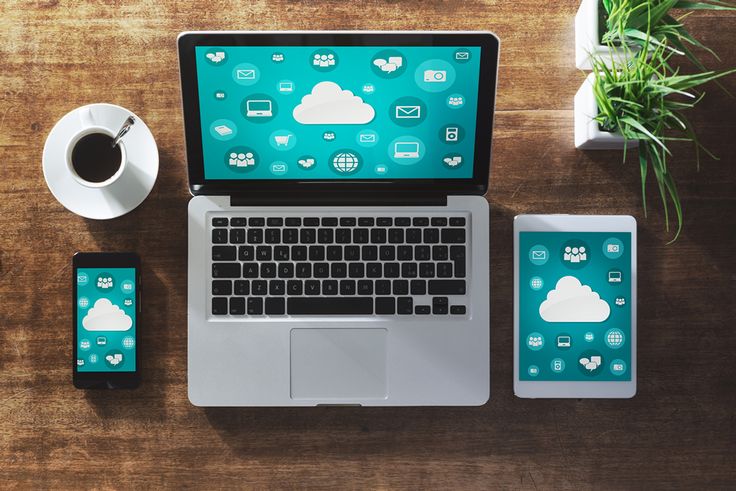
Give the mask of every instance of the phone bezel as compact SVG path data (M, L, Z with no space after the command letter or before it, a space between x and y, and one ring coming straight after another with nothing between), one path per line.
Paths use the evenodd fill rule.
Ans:
M631 398L636 394L637 366L637 331L636 326L637 304L637 225L634 217L622 215L517 215L514 220L514 390L516 397L525 398ZM522 381L519 377L519 262L520 258L519 239L521 232L564 232L568 233L603 232L631 232L631 344L631 380L590 382L582 381Z
M73 341L71 359L74 386L81 389L107 389L126 388L130 389L138 387L140 383L141 358L140 353L141 300L140 285L140 257L134 253L90 253L76 252L73 257L72 280L72 335ZM132 372L78 372L76 363L77 347L78 342L77 329L78 318L77 313L77 298L78 294L76 277L78 268L134 268L136 272L135 277L135 284L137 311L135 320L136 344L135 350L136 370Z

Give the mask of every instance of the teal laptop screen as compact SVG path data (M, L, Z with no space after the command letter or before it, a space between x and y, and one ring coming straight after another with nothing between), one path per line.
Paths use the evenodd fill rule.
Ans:
M571 233L565 232L520 232L519 258L519 380L568 381L631 381L631 233L612 233L590 232Z
M132 268L78 268L77 273L77 326L76 367L79 372L134 372L136 368L136 297L135 288L136 270Z
M308 47L304 46L196 46L196 62L205 178L214 180L253 179L329 180L336 179L472 179L480 69L480 47L412 46L391 47L359 46Z

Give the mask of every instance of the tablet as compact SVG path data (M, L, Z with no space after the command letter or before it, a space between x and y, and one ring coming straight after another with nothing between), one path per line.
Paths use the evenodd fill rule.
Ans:
M526 398L631 398L636 392L636 220L630 216L518 215L514 221L514 389L516 396Z

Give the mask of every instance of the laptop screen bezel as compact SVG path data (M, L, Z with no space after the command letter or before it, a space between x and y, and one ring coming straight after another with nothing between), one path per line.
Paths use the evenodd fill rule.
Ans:
M189 184L192 195L236 195L256 191L260 193L292 191L303 193L339 192L343 193L362 192L379 193L389 195L397 193L483 194L487 191L490 168L492 134L500 40L491 32L353 32L331 31L295 32L191 32L179 34L178 47ZM311 180L285 179L245 179L217 180L205 178L198 86L195 50L196 46L464 46L481 47L473 170L473 177L465 179L328 179Z

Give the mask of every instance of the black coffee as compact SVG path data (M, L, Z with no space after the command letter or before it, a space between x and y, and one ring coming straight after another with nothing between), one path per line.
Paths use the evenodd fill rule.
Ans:
M119 145L113 148L112 145L113 138L107 134L97 133L92 133L83 137L77 142L72 151L72 165L78 176L84 180L95 183L103 182L110 178L117 172L121 165L121 151Z

